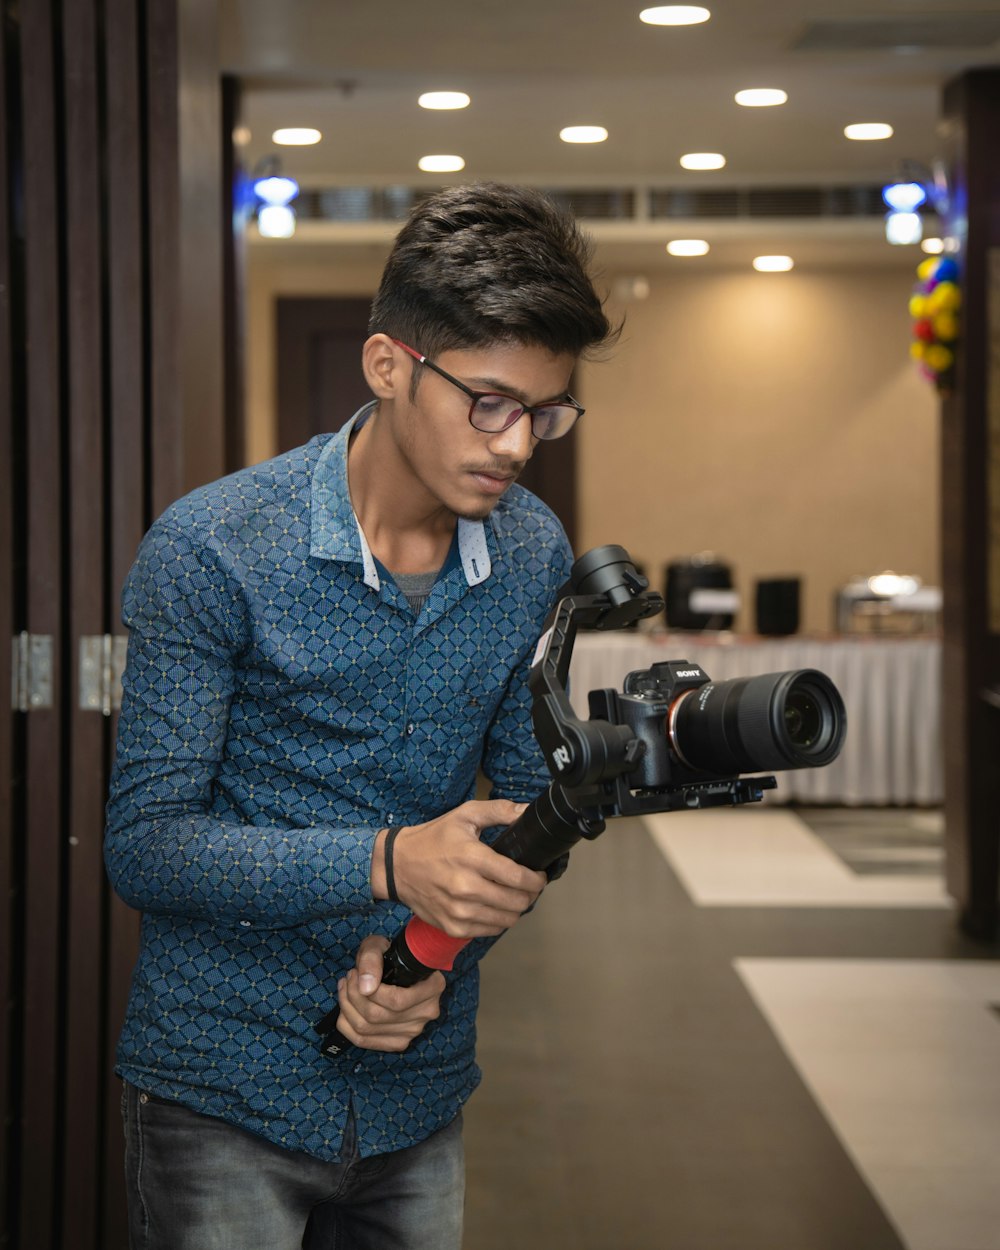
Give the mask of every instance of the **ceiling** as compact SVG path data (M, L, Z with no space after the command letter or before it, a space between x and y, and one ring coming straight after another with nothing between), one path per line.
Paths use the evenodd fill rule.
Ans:
M548 187L802 187L882 183L906 160L929 165L940 152L939 116L942 85L965 68L1000 64L1000 4L973 0L873 0L703 0L713 15L702 26L652 27L638 21L642 0L421 0L221 0L223 68L242 81L247 166L278 150L283 168L306 187L424 185L473 179L523 181ZM691 263L664 256L663 242L698 225L700 237L711 239L714 260L792 240L803 255L830 265L855 257L886 265L914 253L885 244L879 220L853 221L614 223L593 230L618 267ZM331 228L324 223L306 223L289 247L391 234L391 227ZM732 100L737 89L773 85L788 91L788 104L774 108L741 108ZM275 148L269 137L274 128L293 125L317 127L325 137L314 148ZM472 104L458 113L419 109L417 95L429 89L465 90ZM461 175L422 175L416 161L427 153L459 153L467 162ZM722 171L698 174L680 169L678 158L688 151L722 152L728 162ZM887 141L851 142L843 134L845 124L888 121L896 133ZM570 145L558 139L562 126L601 124L610 138L597 145Z

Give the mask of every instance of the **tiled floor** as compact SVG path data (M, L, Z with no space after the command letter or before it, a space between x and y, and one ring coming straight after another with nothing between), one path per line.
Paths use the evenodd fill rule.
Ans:
M570 872L484 960L479 1052L486 1079L466 1112L469 1186L466 1250L998 1250L1000 1246L1000 953L963 938L940 882L939 814L766 809L680 814L611 824L601 839L576 850Z
M864 1174L911 1250L995 1250L1000 1242L1000 1023L991 1012L990 1003L1000 1000L1000 962L790 959L737 960L739 973L848 1153Z

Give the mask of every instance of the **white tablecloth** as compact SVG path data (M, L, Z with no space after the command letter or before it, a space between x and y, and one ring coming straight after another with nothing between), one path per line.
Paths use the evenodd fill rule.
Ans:
M625 674L663 660L686 659L699 664L712 679L719 680L812 667L826 673L838 687L846 706L848 726L844 748L837 760L824 768L778 772L777 801L867 805L930 805L942 802L940 641L933 638L741 638L729 635L663 634L627 630L604 633L581 633L577 635L570 673L572 702L578 715L587 718L587 691L610 686L620 691Z

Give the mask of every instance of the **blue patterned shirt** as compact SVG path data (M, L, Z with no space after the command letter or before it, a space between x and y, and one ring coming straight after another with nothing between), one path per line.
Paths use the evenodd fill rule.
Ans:
M170 507L145 536L123 594L123 620L131 632L106 837L106 864L116 891L142 916L141 947L118 1053L120 1075L145 1089L325 1160L336 1160L351 1103L364 1156L398 1149L421 1140L453 1118L480 1080L473 1051L479 960L489 943L474 941L461 953L442 1001L442 1016L401 1055L361 1050L333 1062L320 1053L314 1027L335 1001L337 978L352 966L362 938L374 932L392 936L408 917L405 907L372 900L369 871L376 834L387 825L425 822L472 798L480 766L499 796L527 802L545 788L548 777L531 729L527 673L545 615L568 574L571 555L560 524L542 503L521 487L511 486L485 522L459 520L452 552L418 617L371 554L352 509L347 487L347 440L364 409L342 431L195 491Z

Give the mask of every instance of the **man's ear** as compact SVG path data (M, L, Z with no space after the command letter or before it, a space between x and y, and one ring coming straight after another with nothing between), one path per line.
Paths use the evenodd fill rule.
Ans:
M362 368L367 383L378 400L391 400L397 397L408 384L409 372L405 367L389 336L379 333L368 338L362 348Z

